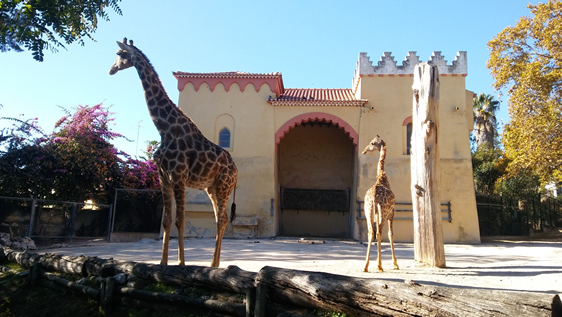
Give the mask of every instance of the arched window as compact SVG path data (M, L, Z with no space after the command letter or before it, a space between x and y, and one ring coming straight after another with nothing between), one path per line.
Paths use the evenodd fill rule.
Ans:
M407 124L406 129L406 149L407 155L410 155L411 153L411 146L412 128L412 124L411 122Z
M220 130L219 135L219 144L217 144L223 148L230 148L231 142L231 135L230 131L226 128L224 128Z

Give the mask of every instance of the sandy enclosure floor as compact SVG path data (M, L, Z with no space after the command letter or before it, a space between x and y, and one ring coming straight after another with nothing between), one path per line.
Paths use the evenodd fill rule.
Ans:
M421 284L441 286L536 292L554 294L562 294L562 241L527 241L523 242L495 241L474 245L446 244L445 249L447 267L442 269L425 266L414 261L414 249L412 243L395 243L395 249L400 270L393 270L389 243L382 242L382 257L384 272L376 272L376 245L372 247L369 272L363 272L367 247L359 242L310 239L304 241L297 238L276 238L274 239L223 240L220 267L225 268L230 265L235 265L244 270L256 272L265 266L269 266L309 271L318 271L342 275L402 282L413 280ZM40 250L44 252L77 256L83 255L120 260L159 264L161 252L161 240L151 240L145 239L135 243L97 243L87 246ZM214 239L185 239L186 265L209 266L214 250ZM169 264L177 264L177 240L170 240Z

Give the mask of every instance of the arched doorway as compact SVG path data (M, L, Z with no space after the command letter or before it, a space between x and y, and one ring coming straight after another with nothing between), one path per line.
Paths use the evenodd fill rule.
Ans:
M296 117L286 123L276 136L278 161L278 181L280 192L279 234L287 236L303 236L347 238L351 236L351 197L354 180L354 166L356 151L357 134L349 125L342 120L329 114L319 113L311 113Z

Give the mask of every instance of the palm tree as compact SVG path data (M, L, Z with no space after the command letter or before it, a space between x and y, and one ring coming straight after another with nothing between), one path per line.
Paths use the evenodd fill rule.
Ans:
M493 95L481 93L473 99L474 130L474 134L477 146L478 147L486 142L493 148L496 146L494 141L497 133L497 122L495 114L499 109L500 102L494 99Z

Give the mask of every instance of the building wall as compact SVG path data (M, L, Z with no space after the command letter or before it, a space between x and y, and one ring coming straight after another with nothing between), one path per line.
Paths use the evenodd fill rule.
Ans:
M198 126L204 135L213 142L218 143L218 133L224 126L229 124L233 126L231 133L232 146L229 150L234 159L238 169L238 180L236 192L237 217L258 217L258 236L276 236L277 225L273 220L277 209L276 205L272 206L271 200L276 198L275 175L276 171L274 133L274 109L268 105L266 101L269 96L273 94L269 86L265 84L260 87L258 93L252 83L243 88L244 92L237 84L233 84L227 92L222 84L218 84L212 92L207 84L202 84L196 92L192 83L187 83L180 94L178 105ZM205 237L212 237L216 234L215 221L212 208L205 192L186 189L186 236ZM229 223L224 236L233 236L233 227ZM230 214L230 201L226 213Z
M472 167L469 140L469 133L472 126L472 97L472 93L465 90L465 78L461 76L440 76L439 141L439 148L441 160L441 202L451 202L452 222L443 221L444 241L448 243L465 242L476 243L480 241L472 174ZM375 135L379 135L387 144L387 156L385 169L397 202L411 202L410 156L405 154L405 133L404 123L412 116L413 98L412 86L414 77L404 76L364 76L360 79L361 85L360 98L370 100L362 113L359 134L359 148L363 149ZM363 200L362 195L376 182L376 168L378 161L378 151L367 155L359 154L360 175L357 200ZM413 241L413 220L395 220L394 225L395 241ZM363 219L357 219L355 236L360 239L366 239L366 225ZM396 212L395 218L412 218L412 212ZM444 218L448 215L443 213Z
M226 126L232 133L232 145L229 150L237 164L239 175L236 193L237 217L258 217L257 237L271 237L279 234L280 215L279 204L279 187L291 182L287 164L294 164L283 158L284 137L294 143L305 137L288 131L302 131L300 126L287 124L305 118L323 117L336 118L342 136L351 139L351 176L341 183L351 184L350 229L352 238L366 240L366 225L361 213L357 210L355 201L362 201L367 190L375 183L378 158L377 152L364 155L360 152L374 136L379 135L387 143L388 151L385 168L398 202L411 202L410 179L410 156L405 154L406 124L412 115L413 96L412 91L413 78L409 66L402 68L383 63L394 58L385 53L378 68L371 65L366 54L361 52L353 84L357 98L370 100L364 107L273 106L266 101L275 94L267 83L258 88L250 84L243 88L234 83L227 92L221 83L212 89L204 82L197 91L192 83L187 83L180 92L179 107L194 120L205 136L214 142L218 143L218 132ZM443 221L444 239L446 243L464 242L475 243L480 241L473 185L471 159L468 134L472 126L472 92L465 90L465 77L456 73L459 63L466 70L466 54L458 56L452 66L446 65L439 53L432 62L439 64L445 75L440 77L441 84L439 133L442 176L441 181L441 198L443 202L450 201L452 206L452 222ZM216 233L212 208L204 192L188 189L186 195L186 236L203 237L213 237ZM394 227L396 241L413 241L413 220L395 220ZM225 236L236 236L234 227L229 223ZM411 218L411 213L397 213L396 218ZM406 61L415 62L416 56L411 52ZM314 133L305 134L307 139L313 138L314 134ZM324 186L324 181L320 181L318 187ZM293 179L295 186L300 184Z

